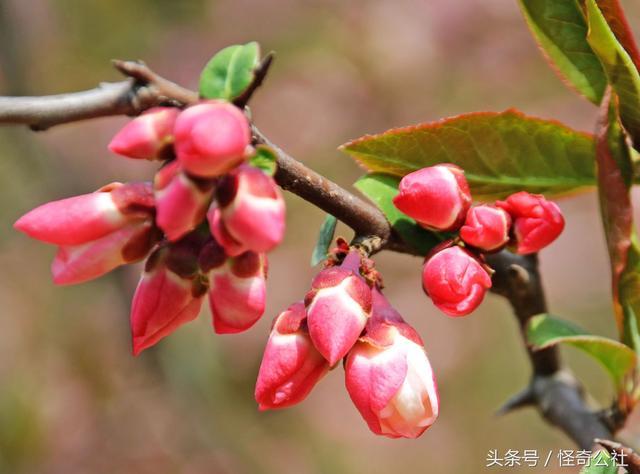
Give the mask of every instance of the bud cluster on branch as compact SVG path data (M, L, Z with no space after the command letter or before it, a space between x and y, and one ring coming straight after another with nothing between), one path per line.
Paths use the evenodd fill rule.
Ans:
M282 408L302 401L321 378L340 361L344 359L345 383L348 393L372 432L390 437L416 438L435 422L438 415L439 401L435 379L421 339L415 330L406 323L381 292L381 281L370 260L343 242L339 242L335 259L330 259L326 267L313 280L311 287L304 300L293 304L275 319L259 372L255 395L261 409Z
M138 354L198 315L205 295L209 298L216 333L236 333L248 329L263 315L266 297L267 253L280 243L284 235L285 205L280 192L272 177L247 162L257 151L252 147L249 121L237 107L225 101L204 101L183 110L171 107L156 107L129 122L111 141L109 149L115 153L134 159L159 160L162 164L152 183L110 184L93 193L61 200L38 207L18 220L14 227L37 239L60 246L51 268L57 284L80 283L100 276L123 264L148 259L133 299L131 321L134 354Z
M337 217L357 232L353 247L340 239L322 271L313 279L309 293L275 318L258 374L255 396L261 410L287 407L304 400L318 381L343 360L347 391L372 432L391 437L415 438L423 433L438 417L439 401L434 375L419 335L398 315L382 293L382 282L369 256L383 248L421 255L379 210L303 165L269 142L247 119L240 109L247 101L199 100L196 94L164 80L172 86L161 90L179 91L171 107L155 107L127 124L108 146L115 153L137 159L156 160L162 164L151 183L114 183L90 194L43 205L21 218L15 226L33 237L60 247L52 267L56 284L78 283L97 277L120 265L146 259L145 269L134 297L131 314L134 355L149 347L198 314L207 295L216 333L235 333L248 329L263 315L266 295L267 253L281 241L284 231L284 203L275 182ZM555 240L565 224L557 206L541 196L520 192L493 204L473 204L463 170L454 165L440 164L405 175L394 201L396 207L444 241L427 256L423 269L423 287L437 307L453 317L468 314L479 305L489 287L508 297L524 327L528 318L546 309L534 257L497 251L508 246L523 255L534 253ZM552 391L534 383L530 398L540 406L549 421L559 425L583 446L589 446L594 434L606 437L608 429L584 405L576 387L559 381L562 391ZM530 354L535 369L534 382L558 370L557 352L553 347ZM35 115L21 118L37 128L75 119ZM530 273L526 291L512 292L514 270ZM145 70L144 81L159 80L142 65L121 62L123 70ZM255 75L257 85L267 71L259 66ZM585 434L581 428L584 420L594 429ZM100 88L95 94L110 98ZM156 97L154 105L168 103Z
M423 289L441 311L450 316L464 316L472 312L482 301L486 292L492 285L491 279L492 269L485 263L484 254L498 252L508 245L518 253L523 255L537 252L555 240L564 229L564 219L558 206L540 195L535 195L522 191L509 196L505 201L497 201L494 205L482 204L471 207L472 198L463 170L454 164L442 164L424 168L404 176L400 182L398 195L394 199L395 206L426 229L451 234L450 238L437 247L426 257L422 277Z

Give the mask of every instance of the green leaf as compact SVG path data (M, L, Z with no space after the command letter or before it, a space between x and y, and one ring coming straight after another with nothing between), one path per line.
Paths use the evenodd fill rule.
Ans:
M202 98L209 99L222 99L231 101L240 96L246 90L253 80L255 70L259 63L260 51L258 43L252 42L247 44L230 46L218 52L207 64L201 73L199 90Z
M598 6L594 0L585 0L589 30L587 40L600 60L610 83L614 91L619 98L620 114L623 125L630 135L636 146L640 146L640 74L629 54L618 41Z
M270 176L274 175L277 169L277 156L272 148L266 145L257 145L255 154L249 161L250 165L260 169Z
M607 81L604 71L597 57L586 40L587 32L587 25L582 11L577 0L519 0L520 5L528 25L548 60L554 65L554 69L575 89L593 103L599 104L601 100Z
M394 129L378 135L368 135L345 144L340 148L370 171L402 176L421 168L445 162L456 164L463 168L475 199L489 201L522 190L554 197L595 186L595 156L592 135L575 131L555 121L550 121L529 117L515 110L508 110L500 113L490 112L471 113L435 122Z
M580 474L618 474L618 467L613 459L607 451L596 451L591 458L588 466L584 467L580 472Z
M627 378L632 375L636 367L637 359L636 354L627 346L617 341L603 337L591 335L574 324L551 316L547 314L542 314L534 317L529 321L527 329L527 341L536 349L541 349L562 343L579 348L600 362L612 378L616 386L620 390L624 389Z
M421 254L426 255L431 249L442 241L443 237L435 233L428 231L420 226L413 220L404 214L395 207L392 200L398 193L399 178L397 177L378 173L373 173L362 177L353 185L378 206L392 226L405 243Z
M334 236L337 223L337 219L328 213L320 229L317 242L311 257L311 266L315 266L326 259L328 254L329 249Z
M640 50L636 42L632 31L626 18L621 4L619 0L597 0L597 5L615 36L618 41L629 55L638 69L640 69Z

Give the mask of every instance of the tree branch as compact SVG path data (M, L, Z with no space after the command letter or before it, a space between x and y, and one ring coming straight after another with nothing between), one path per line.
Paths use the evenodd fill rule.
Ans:
M36 97L0 97L0 124L24 124L37 131L44 130L53 126L82 120L115 115L136 115L153 106L164 104L190 104L198 99L197 94L157 75L142 63L130 61L114 61L114 66L130 78L124 81L113 83L102 83L96 88L90 90L65 94Z
M115 61L113 65L130 78L124 82L103 84L97 88L83 92L41 97L0 97L0 124L24 124L35 130L42 130L56 125L97 117L119 115L136 115L150 107L161 104L187 105L197 101L197 94L159 76L142 63ZM375 243L369 250L373 253L383 249L412 254L416 254L401 241L379 209L303 165L272 143L254 127L254 141L272 146L276 152L278 166L275 178L279 185L336 217L354 230L357 237ZM535 405L546 420L563 431L582 448L589 449L595 438L611 439L612 434L603 421L586 406L580 385L569 373L560 370L560 363L557 349L552 347L539 351L532 351L525 343L534 373L528 388L505 405L503 413L525 405ZM536 256L519 256L503 251L488 257L488 262L495 270L492 291L507 298L513 308L523 334L531 317L547 310Z

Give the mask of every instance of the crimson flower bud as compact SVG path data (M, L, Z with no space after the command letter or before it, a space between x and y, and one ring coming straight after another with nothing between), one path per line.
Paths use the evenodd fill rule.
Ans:
M179 115L174 128L175 136L175 148L178 159L184 168L191 174L202 177L214 177L222 175L243 161L251 150L250 145L250 127L247 119L239 109L230 103L219 101L206 101L188 108Z
M404 176L400 182L398 195L393 199L394 205L405 214L414 219L422 226L428 229L440 231L452 231L458 229L463 222L472 201L469 188L462 169L452 164L440 164L435 166L424 168Z
M364 334L347 356L345 367L345 382L348 393L372 432L394 438L417 438L436 421L439 410L439 397L433 372L419 336L413 328L403 321L401 317L378 290L374 288L372 314Z
M147 111L138 117L132 120L117 133L108 146L113 153L136 159L162 159L166 152L174 143L173 128L180 111L177 107L155 107Z
M260 410L282 408L294 405L305 399L315 385L328 372L329 364L314 346L306 328L306 314L304 302L300 301L292 305L275 319L264 353L256 383L255 398L258 403Z
M504 210L495 206L483 204L471 208L467 214L465 222L460 231L460 236L465 243L478 249L488 252L493 252L499 250L507 244L510 238L511 218L509 214Z
M14 226L35 239L58 245L59 249L51 267L55 284L76 284L98 277L125 263L132 263L145 257L158 238L152 224L153 210L153 198L151 187L146 183L131 183L127 184L113 183L96 192L52 202L43 205L31 211L19 219Z
M281 242L284 235L285 223L285 204L282 196L277 186L272 178L259 169L245 165L226 176L219 185L217 189L217 205L213 206L211 213L219 212L225 228L234 241L240 243L244 247L257 252L268 252ZM215 220L212 214L210 221Z
M560 235L564 228L565 222L561 210L554 202L546 200L542 195L531 194L523 191L510 196L504 201L499 201L495 204L504 209L510 214L514 221L513 232L517 247L516 251L520 254L528 254L537 252L551 243Z
M208 273L210 286L209 293L209 301L213 319L213 326L216 333L221 334L228 334L242 332L253 326L264 313L266 300L266 284L267 262L266 255L248 251L236 257L224 259L217 257L208 265L201 262L201 269ZM208 245L219 246L215 251L220 255L224 254L223 250L216 242Z
M191 248L178 246L161 247L152 254L147 261L144 272L138 285L133 299L130 319L133 343L133 354L138 355L145 349L154 345L160 340L170 334L183 324L196 318L200 310L206 289L197 271L196 260Z
M305 301L307 308L309 334L315 346L319 351L332 366L345 356L357 340L365 326L371 310L371 289L359 273L361 257L358 251L352 251L347 256L341 266L324 269L313 279L311 291L307 294Z
M422 275L423 289L437 307L446 314L450 316L463 316L472 312L482 301L486 292L492 285L491 278L478 260L469 252L457 246L453 246L437 252L425 262Z
M155 198L157 211L156 222L169 241L176 241L196 227L204 220L209 203L213 194L213 184L208 181L193 179L183 172L178 162L174 161L160 169L157 173L154 180Z

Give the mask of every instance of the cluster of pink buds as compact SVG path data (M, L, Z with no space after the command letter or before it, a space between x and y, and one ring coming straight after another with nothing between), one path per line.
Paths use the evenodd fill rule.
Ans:
M463 316L469 314L481 303L487 290L491 287L491 269L485 264L483 254L496 252L508 246L521 255L537 252L551 243L559 236L564 227L564 219L558 206L540 195L519 192L493 204L479 204L472 207L472 198L463 170L453 164L440 164L408 174L400 182L398 195L394 199L395 206L426 229L441 232L458 232L459 236L451 239L435 249L425 260L422 277L423 289L437 307L449 316Z
M100 276L121 265L148 258L133 300L131 318L134 354L138 354L198 315L207 294L212 312L214 330L218 333L236 333L248 329L261 317L265 309L267 261L266 254L282 241L285 224L285 205L279 190L272 177L248 162L256 151L251 145L250 123L240 109L225 101L203 101L184 110L172 107L157 107L132 120L118 132L109 145L110 151L130 158L161 161L162 165L152 183L110 184L93 193L52 202L36 208L18 220L14 226L31 237L60 246L52 266L54 281L59 284L80 283Z
M416 438L432 425L438 416L439 400L434 376L421 339L413 328L407 324L381 293L379 280L370 260L363 257L358 250L342 246L340 258L333 260L314 278L311 289L304 300L293 304L275 319L260 368L255 391L256 399L261 410L287 407L302 401L322 377L341 360L344 360L346 388L352 400L373 433L390 437Z

